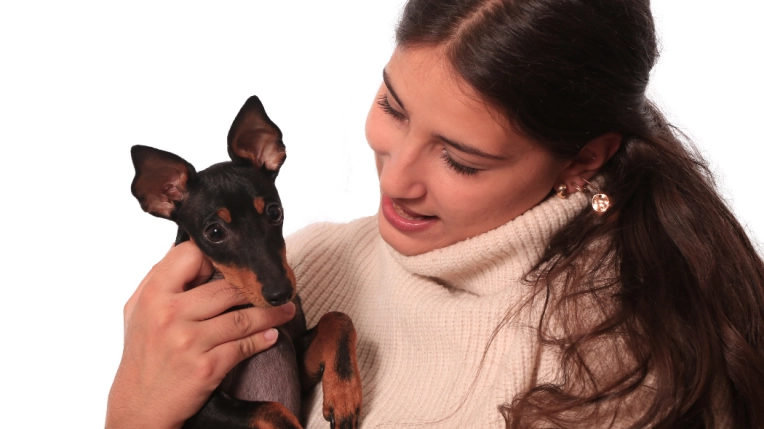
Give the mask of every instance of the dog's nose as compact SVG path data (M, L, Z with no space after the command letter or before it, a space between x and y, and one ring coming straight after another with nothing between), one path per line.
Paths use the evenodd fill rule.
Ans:
M267 294L264 293L264 297L267 302L273 306L279 306L284 304L288 302L292 295L291 290L279 290L281 291L274 292Z

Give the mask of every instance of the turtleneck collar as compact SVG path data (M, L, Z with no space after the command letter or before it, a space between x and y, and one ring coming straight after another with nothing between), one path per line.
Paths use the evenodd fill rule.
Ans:
M432 278L449 287L480 296L492 295L506 287L505 281L518 280L539 260L554 234L581 212L589 204L589 197L586 193L576 192L564 200L552 195L520 216L497 228L449 246L418 255L410 256L403 255L384 243L393 259L405 270L416 275Z

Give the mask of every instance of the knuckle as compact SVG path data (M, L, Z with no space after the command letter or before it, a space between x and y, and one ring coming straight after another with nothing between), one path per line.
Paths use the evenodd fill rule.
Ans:
M166 330L173 328L182 320L186 305L184 301L175 296L171 296L162 299L156 298L152 301L146 299L143 306L146 313L152 315L152 323L155 329Z
M155 329L160 330L169 330L174 326L176 322L176 318L172 311L169 311L166 309L154 312L153 323Z
M209 356L203 356L197 359L196 364L194 368L194 377L203 382L217 379L218 374L219 372L218 368L218 364L216 360Z
M166 256L155 264L153 266L150 272L150 274L162 273L167 271L171 265L171 260L170 255Z
M163 260L177 261L182 259L188 261L194 261L201 260L201 252L199 248L193 243L189 241L181 243L174 247Z
M129 305L131 300L136 305L142 307L147 307L152 305L156 302L157 298L157 293L154 289L155 280L147 282L144 287L137 296L132 296L128 302Z
M253 355L261 351L253 337L247 337L237 341L238 348L239 354L241 358L245 358Z
M238 310L231 312L233 321L234 328L237 333L243 334L248 333L252 326L252 322L245 311Z
M123 320L127 320L129 315L132 313L132 309L134 305L133 299L132 298L127 301L123 307Z
M184 332L173 336L173 344L175 349L181 351L187 351L192 348L195 341L195 336L188 332Z

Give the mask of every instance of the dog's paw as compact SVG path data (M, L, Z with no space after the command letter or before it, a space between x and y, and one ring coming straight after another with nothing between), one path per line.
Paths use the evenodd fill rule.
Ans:
M327 418L327 421L329 421L331 429L358 429L358 422L360 411L360 409L354 413L340 419L338 424L332 411Z
M361 378L356 353L356 333L351 320L346 314L338 312L331 312L322 316L316 328L316 335L306 353L306 368L313 368L313 372L307 369L306 373L321 378L323 395L323 417L329 422L332 429L357 429L362 405L362 389Z
M323 416L330 424L330 429L357 429L362 405L362 389L360 381L360 375L357 368L352 368L350 377L344 379L339 379L327 380L326 373L324 378L323 387L324 400L323 403Z

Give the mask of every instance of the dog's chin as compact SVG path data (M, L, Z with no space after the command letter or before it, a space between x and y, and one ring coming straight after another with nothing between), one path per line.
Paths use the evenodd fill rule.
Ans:
M235 306L230 308L226 310L223 314L233 311L241 310L243 309L255 307L251 304L245 304L243 305Z

